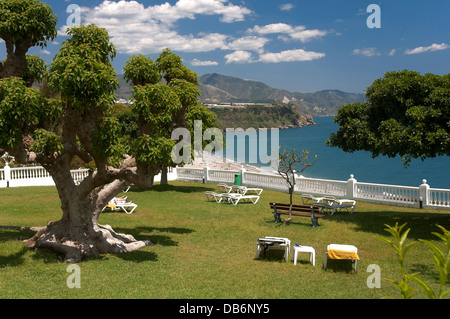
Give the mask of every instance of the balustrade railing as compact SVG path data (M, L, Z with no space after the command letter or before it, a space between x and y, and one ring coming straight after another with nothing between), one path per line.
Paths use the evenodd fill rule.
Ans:
M352 175L349 180L343 181L309 178L296 175L294 193L305 193L319 195L329 195L337 197L384 204L416 207L450 209L450 189L441 189L431 188L425 181L418 187L414 187L357 182ZM195 168L179 167L174 170L172 179L210 183L217 183L221 182L233 184L235 180L236 174L240 174L242 185L258 187L284 192L288 192L288 184L284 178L272 172L260 173L248 172L244 170L221 170L205 168ZM0 170L0 187L31 186L37 186L54 185L52 178L44 168L40 167L10 168L8 166ZM71 171L72 177L77 184L89 175L89 169Z
M234 183L235 177L235 175L240 173L240 171L222 170L209 169L208 172L207 180L211 182L219 182L230 183Z
M341 181L307 178L301 177L296 178L296 182L294 190L297 192L316 194L337 196L342 197L346 197L347 187L347 182Z
M177 175L179 179L193 180L202 181L204 177L204 169L200 168L178 168L177 171Z
M446 189L436 189L430 188L428 194L428 205L433 206L445 208L450 208L450 190Z
M363 183L357 183L356 188L355 198L391 202L401 202L411 204L415 204L419 203L420 197L420 192L418 187L413 187L399 186L379 184Z
M245 178L244 184L251 186L257 186L269 189L285 191L289 188L285 179L278 175L272 174L257 173L249 172L245 172L244 178Z
M23 167L15 168L11 169L11 175L10 179L12 180L25 179L34 179L47 178L52 176L42 167L38 166L36 167Z

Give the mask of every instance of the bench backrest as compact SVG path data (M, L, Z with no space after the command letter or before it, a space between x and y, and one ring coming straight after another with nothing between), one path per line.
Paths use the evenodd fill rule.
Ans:
M312 209L316 212L320 211L318 206L306 205L297 205L293 204L292 207L291 211L306 212L311 212L311 208ZM272 209L274 209L289 210L290 204L280 203L270 203L271 210Z

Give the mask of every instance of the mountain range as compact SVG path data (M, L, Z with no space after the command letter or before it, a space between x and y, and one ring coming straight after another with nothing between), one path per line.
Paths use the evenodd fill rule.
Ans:
M199 87L202 93L199 102L206 104L235 103L239 102L244 103L263 103L288 104L295 107L300 114L316 116L324 116L335 115L338 108L345 104L361 102L365 101L365 95L361 93L350 93L337 90L325 90L312 93L302 93L273 88L259 81L247 80L236 77L217 74L213 73L204 75L199 78L200 83ZM124 80L122 75L118 76L120 87L117 92L118 98L129 99L131 95L131 86Z

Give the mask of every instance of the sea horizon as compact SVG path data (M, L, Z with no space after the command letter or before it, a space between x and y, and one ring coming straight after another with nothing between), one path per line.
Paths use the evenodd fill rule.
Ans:
M409 166L405 166L400 156L393 158L382 156L373 158L369 152L361 151L350 153L343 152L341 149L327 146L325 142L333 132L337 132L338 126L333 120L332 116L314 117L317 125L279 130L279 144L280 148L294 148L299 152L308 149L310 156L317 155L317 162L300 174L306 177L344 181L349 179L352 174L357 181L370 183L418 187L425 179L431 188L441 188L450 189L450 173L448 169L450 165L450 158L446 156L424 159L426 160L413 159ZM256 167L262 170L275 171L272 167L259 161L256 163L248 161L250 148L247 140L245 147L246 160L244 164ZM233 158L229 157L225 150L212 155L220 159L237 162L236 153Z

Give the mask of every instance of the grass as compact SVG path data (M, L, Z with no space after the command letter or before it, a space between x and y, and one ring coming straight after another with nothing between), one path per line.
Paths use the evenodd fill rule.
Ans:
M20 239L31 236L32 232L0 228L0 298L72 298L89 299L93 298L198 299L358 299L376 299L386 297L400 298L397 288L385 278L400 279L394 250L375 237L388 235L384 224L406 223L411 230L407 240L436 239L431 233L438 231L436 223L450 230L450 215L448 211L424 210L377 205L358 202L354 214L340 213L320 219L320 227L312 228L310 219L297 217L286 227L275 224L269 208L269 201L288 202L288 194L264 191L258 204L241 204L237 206L207 202L203 192L215 189L215 185L179 182L172 182L169 186L156 185L146 192L133 187L127 196L139 206L131 216L121 213L103 213L99 223L111 225L115 230L133 235L138 239L149 239L156 244L131 253L114 255L104 255L87 259L79 265L81 273L81 289L68 289L66 282L68 277L67 264L61 263L54 254L28 250ZM61 217L59 198L54 187L0 189L0 226L42 226ZM316 248L316 267L310 265L306 254L299 254L300 261L295 266L290 260L286 263L278 251L269 252L266 259L254 260L257 238L266 236L287 237L293 242ZM439 281L431 254L425 244L418 244L410 252L406 263L408 272L420 272L420 277L437 289ZM329 261L327 271L322 269L326 247L330 243L351 244L358 247L360 258L359 271L355 274L347 261ZM367 288L367 277L372 274L365 270L372 264L377 264L381 270L381 288ZM425 298L424 294L417 290L415 298ZM300 199L298 195L294 199L298 203Z

